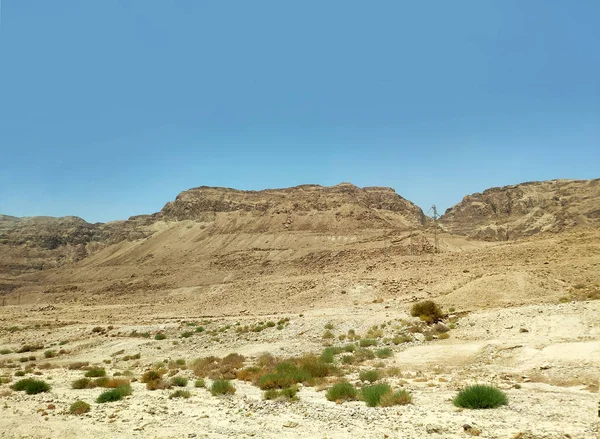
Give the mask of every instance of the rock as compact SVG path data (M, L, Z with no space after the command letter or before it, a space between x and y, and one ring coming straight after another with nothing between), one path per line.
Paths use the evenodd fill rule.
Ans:
M529 331L528 329L521 327L523 328L520 328L519 332L522 333L528 333Z
M299 426L300 425L296 422L292 421L289 421L285 423L284 422L283 427L290 428L295 428Z
M414 339L420 342L426 341L425 340L425 336L423 334L419 333L414 333L416 334L413 334Z

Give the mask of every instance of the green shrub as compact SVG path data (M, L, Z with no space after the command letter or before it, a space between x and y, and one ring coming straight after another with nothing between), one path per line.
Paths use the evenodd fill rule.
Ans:
M346 352L351 353L356 351L356 345L352 344L348 344L343 347L344 352Z
M342 402L346 401L355 400L357 395L357 391L355 387L351 384L347 382L343 382L335 384L327 390L326 395L327 400L337 402Z
M197 326L199 327L196 327L195 332L200 333L205 331L205 328L201 326Z
M25 371L21 370L17 371L16 371L14 375L17 377L21 377L26 375Z
M194 384L196 388L204 388L206 384L204 379L197 379Z
M46 392L50 390L50 385L43 381L28 378L20 380L11 386L11 389L18 391L24 391L28 394L36 394Z
M279 391L280 390L274 389L268 389L263 392L263 398L266 400L272 400L276 399L280 396Z
M69 411L71 414L80 415L86 413L90 411L90 405L83 401L79 400L70 405Z
M176 376L171 379L171 385L178 387L186 387L188 383L188 379L184 377L180 376Z
M52 358L56 357L57 354L56 351L52 350L48 350L44 352L45 359L46 358Z
M106 376L106 372L104 368L92 368L87 371L84 375L84 376L89 378L94 377L102 377Z
M6 349L7 348L3 349L0 349L0 355L6 355L12 353L12 350L10 349Z
M377 340L371 339L361 339L359 342L359 346L364 348L365 347L374 346L378 344Z
M331 323L327 323L325 326L326 331L327 330L331 330L334 329L334 325Z
M365 401L366 405L370 407L374 407L380 404L381 397L392 390L388 384L373 384L375 385L366 386L361 389L361 397L363 401Z
M410 336L406 335L397 335L392 339L392 343L396 345L402 344L403 343L407 343L412 341L412 339Z
M322 336L323 339L331 339L335 337L333 333L330 331L328 330L324 332Z
M458 407L473 409L483 409L494 408L508 404L508 399L505 393L495 387L486 385L471 385L460 391L453 401L454 405Z
M395 405L406 405L412 403L412 397L410 393L403 389L395 392L391 391L382 395L379 402L382 407L387 407Z
M385 348L383 348L376 351L376 354L378 358L388 358L392 356L393 354L393 350L387 347Z
M123 386L117 387L111 390L106 391L100 394L96 401L97 403L101 403L112 402L121 400L125 396L131 395L132 391L130 384Z
M430 300L419 302L414 304L411 309L411 316L418 317L423 321L430 324L435 323L441 320L444 315L440 307L434 302Z
M159 333L157 334L156 334L154 338L156 339L154 340L163 340L167 338L167 336L163 333Z
M380 378L380 374L378 370L369 370L365 371L361 371L359 374L359 379L362 381L367 381L371 383L375 382L376 381Z
M76 380L71 384L72 389L86 389L95 387L90 379L86 378L81 378Z
M296 397L298 389L296 385L279 390L275 389L271 389L267 390L263 393L263 398L266 400L271 400L280 398L289 400L290 401L295 401L299 398Z
M191 395L190 391L179 389L169 395L169 399L178 398L189 398Z
M180 337L183 338L188 338L192 336L193 334L193 332L189 331L183 331L185 332L181 333Z
M210 391L213 396L219 395L230 394L234 394L236 390L229 380L216 380L212 383Z

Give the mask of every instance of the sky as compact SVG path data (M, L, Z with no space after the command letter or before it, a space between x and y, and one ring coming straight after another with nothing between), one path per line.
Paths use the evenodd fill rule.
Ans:
M389 186L427 211L435 203L441 212L467 195L490 187L557 178L587 179L600 177L600 2L596 0L502 0L354 1L350 0L254 1L138 0L0 0L0 213L17 216L79 216L90 222L115 220L157 211L183 190L203 185L255 190L313 183L327 186L349 181L359 186Z

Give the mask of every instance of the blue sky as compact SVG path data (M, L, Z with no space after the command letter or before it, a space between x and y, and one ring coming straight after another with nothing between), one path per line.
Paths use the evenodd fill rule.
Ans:
M0 213L18 216L43 215L78 215L89 221L107 221L159 210L182 190L202 185L257 189L312 183L327 185L348 181L360 186L389 186L427 211L434 202L442 211L466 195L493 186L555 178L600 178L600 4L597 0L407 1L199 1L112 0L92 1L1 0L0 45Z

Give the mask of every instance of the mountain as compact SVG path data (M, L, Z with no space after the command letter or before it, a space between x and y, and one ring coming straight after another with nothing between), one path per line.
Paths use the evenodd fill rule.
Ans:
M444 230L454 234L467 236L474 239L492 241L504 240L533 235L542 232L558 232L577 227L600 227L600 178L591 180L553 180L538 182L529 182L516 185L492 188L466 196L460 203L448 209L440 219L439 223Z

